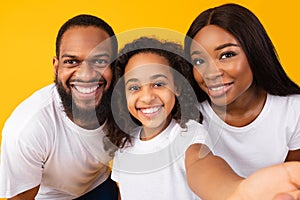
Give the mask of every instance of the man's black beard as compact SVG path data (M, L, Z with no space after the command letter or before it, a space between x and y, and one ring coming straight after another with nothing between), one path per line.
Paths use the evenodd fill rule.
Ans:
M64 110L67 115L73 122L78 121L89 124L89 123L94 121L97 120L100 126L105 122L110 106L111 88L107 91L103 91L102 97L100 103L93 109L83 109L79 107L73 102L72 97L72 93L67 93L60 80L59 82L56 76L55 81L55 83L62 102L64 109Z

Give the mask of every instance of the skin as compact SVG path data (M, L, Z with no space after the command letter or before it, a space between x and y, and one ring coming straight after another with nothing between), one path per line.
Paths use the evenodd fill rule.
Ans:
M194 66L193 71L195 79L202 90L208 94L212 102L211 106L215 113L228 124L232 126L241 127L248 125L255 120L263 109L266 98L266 93L263 89L256 87L253 83L253 75L246 56L243 50L235 37L223 29L215 25L207 25L198 32L194 38L194 42L191 46L191 59ZM289 151L285 161L300 161L300 150Z
M259 199L270 200L285 200L289 197L296 200L300 193L300 162L288 162L264 168L257 171L247 178L244 179L236 175L227 163L221 157L214 156L210 153L203 157L201 155L208 151L202 144L194 144L187 149L185 163L188 184L195 193L203 199L216 200L255 200ZM200 172L206 172L204 173L198 173Z
M99 104L101 100L103 91L107 91L111 84L112 75L112 71L109 65L112 53L111 47L105 40L109 38L109 35L104 31L95 27L73 27L66 31L63 36L60 48L60 58L55 57L53 60L54 71L67 93L72 94L72 98L75 105L81 109L93 112L95 106ZM73 118L72 121L83 128L92 129L99 127L97 119L92 120L78 119Z
M175 104L174 83L172 72L171 72L168 61L164 57L151 53L140 53L135 55L131 58L126 66L124 80L125 78L125 85L127 104L129 112L138 120L143 124L143 130L141 134L141 139L148 140L156 136L167 127L171 119L170 114Z
M215 113L228 124L232 126L241 127L251 123L260 113L263 108L266 98L266 92L253 84L253 75L246 56L243 50L235 37L220 27L213 25L207 25L198 32L194 38L195 42L191 44L191 59L194 66L193 71L195 79L202 90L207 93L211 100L211 106ZM258 171L246 179L239 178L221 158L217 159L210 155L204 158L199 158L199 152L201 153L202 145L196 144L190 147L186 153L186 165L188 181L192 189L200 196L209 199L228 199L232 200L237 199L284 199L290 197L296 198L299 193L299 169L300 164L296 162L279 164L279 165L268 167ZM299 150L288 153L287 160L299 160ZM212 195L208 191L219 191ZM209 168L210 165L213 166L219 165L219 168L213 167ZM297 170L297 172L289 173L286 172ZM197 172L205 170L205 174Z
M212 108L224 121L230 125L239 127L244 126L250 123L258 116L262 109L266 98L266 92L256 87L252 84L253 80L253 76L246 56L236 39L229 33L223 29L213 25L208 25L199 31L193 39L198 42L191 45L191 56L194 67L194 77L201 89L208 94L212 102Z
M82 109L88 110L92 110L100 103L103 91L107 90L111 84L112 74L111 68L108 64L112 53L111 46L106 44L98 45L109 37L109 36L106 32L98 28L92 27L72 27L65 32L62 38L60 49L60 57L53 58L53 66L55 75L57 75L58 79L63 85L65 90L69 93L71 93L75 104ZM39 189L39 185L22 193L10 199L13 200L33 200ZM96 117L94 121L86 121L83 119L75 120L77 119L70 119L79 126L89 129L100 127ZM107 84L103 85L103 79L106 79Z

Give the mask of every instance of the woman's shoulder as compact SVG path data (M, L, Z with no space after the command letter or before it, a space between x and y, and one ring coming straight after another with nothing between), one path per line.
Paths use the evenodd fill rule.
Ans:
M268 98L271 99L269 100L275 103L288 105L292 105L296 106L296 105L300 106L300 94L296 94L284 96L280 96L268 94Z

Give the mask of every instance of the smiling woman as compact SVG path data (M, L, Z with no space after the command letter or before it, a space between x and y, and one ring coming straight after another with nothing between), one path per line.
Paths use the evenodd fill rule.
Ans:
M192 23L188 31L185 41L185 51L192 64L186 76L194 87L199 102L197 107L204 116L203 124L209 132L214 144L213 153L227 161L228 163L238 175L245 178L263 168L288 161L300 161L300 88L285 72L280 62L274 46L265 29L257 17L247 8L237 4L224 4L206 10L198 15ZM191 173L188 178L195 180L192 187L197 188L196 173ZM194 157L196 161L197 150L187 156ZM201 190L196 190L201 194Z

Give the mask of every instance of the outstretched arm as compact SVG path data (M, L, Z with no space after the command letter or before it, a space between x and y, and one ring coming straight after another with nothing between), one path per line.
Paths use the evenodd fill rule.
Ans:
M272 166L259 170L247 178L245 179L238 176L222 158L215 156L210 153L205 153L206 156L202 156L203 152L208 152L207 148L200 144L192 144L186 152L186 170L188 183L193 191L204 200L206 199L213 200L255 200L259 199L270 200L274 199L278 200L287 198L288 194L296 199L300 192L300 162L288 162ZM286 193L283 195L280 193Z
M229 196L234 193L235 190L244 178L239 177L223 159L219 157L213 155L206 146L199 144L193 144L187 149L186 154L185 163L186 167L187 179L189 185L194 192L196 194L203 199L216 200L228 199Z

